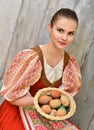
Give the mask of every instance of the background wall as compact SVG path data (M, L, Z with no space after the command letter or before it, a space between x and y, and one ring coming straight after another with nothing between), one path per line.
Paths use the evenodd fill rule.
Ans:
M82 88L78 95L75 97L77 104L77 110L75 114L71 119L72 121L80 126L82 130L94 130L94 93L94 61L94 26L93 28L94 22L94 10L93 12L94 4L94 0L0 0L0 88L1 88L5 71L10 62L16 53L23 49L30 48L38 44L44 44L48 42L49 38L49 36L47 28L47 24L50 20L50 19L54 12L55 12L62 7L67 7L76 11L78 15L80 21L78 30L77 35L73 43L69 48L67 48L68 51L76 56L80 65L83 79L83 83Z

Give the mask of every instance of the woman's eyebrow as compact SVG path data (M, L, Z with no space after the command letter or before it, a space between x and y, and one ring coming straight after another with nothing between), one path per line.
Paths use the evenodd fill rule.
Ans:
M65 30L61 27L57 27L57 29L60 29L64 31ZM70 32L74 33L77 32L73 30L68 32L70 33Z
M70 34L70 32L75 33L77 31L69 31Z

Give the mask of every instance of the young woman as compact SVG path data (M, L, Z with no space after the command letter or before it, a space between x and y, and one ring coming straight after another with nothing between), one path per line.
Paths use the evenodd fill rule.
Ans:
M1 92L2 96L4 96L5 100L2 104L1 107L0 126L0 130L25 130L23 129L30 130L53 130L57 129L64 130L62 129L71 130L76 130L80 129L78 128L67 120L63 121L55 122L48 121L45 125L45 121L41 120L33 109L31 113L28 113L28 109L26 112L26 108L28 108L28 106L33 106L34 101L34 97L37 91L40 89L47 87L60 87L63 83L63 89L68 92L73 96L80 90L81 84L82 83L81 79L81 75L78 63L74 56L71 55L64 51L64 50L73 40L75 36L77 30L78 24L78 19L76 13L72 10L66 8L62 8L54 14L52 18L50 23L48 24L48 28L50 35L50 40L47 44L43 45L40 45L36 47L31 49L23 50L17 54L14 58L5 75L4 82Z

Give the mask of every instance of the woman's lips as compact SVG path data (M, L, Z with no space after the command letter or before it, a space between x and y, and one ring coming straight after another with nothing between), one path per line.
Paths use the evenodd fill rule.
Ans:
M67 43L59 41L60 44L62 45L66 45Z

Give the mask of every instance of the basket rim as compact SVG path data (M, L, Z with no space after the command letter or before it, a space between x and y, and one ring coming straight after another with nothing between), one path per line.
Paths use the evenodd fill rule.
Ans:
M36 94L34 100L34 104L35 108L37 111L39 113L44 117L51 120L64 120L69 118L75 113L76 109L76 104L74 98L71 96L73 95L71 95L67 92L59 88L55 88L47 87L49 88L44 88L39 90ZM68 97L69 97L70 103L70 111L68 112L69 113L64 116L55 116L44 113L40 107L38 103L38 100L41 94L46 91L51 91L52 90L56 90L60 91L60 92Z

